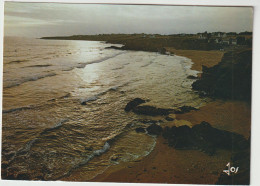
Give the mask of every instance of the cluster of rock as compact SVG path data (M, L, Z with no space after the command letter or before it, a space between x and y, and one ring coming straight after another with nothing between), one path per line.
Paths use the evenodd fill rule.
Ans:
M146 102L146 101L140 98L135 98L135 99L131 101L126 105L125 110L126 111L132 111L137 114L142 115L156 116L159 115L168 115L173 112L173 109L169 109L157 108L153 106L143 105L145 106L141 106L139 105Z
M163 121L149 120L141 120L142 123L150 125L147 128L139 127L135 129L137 133L141 132L144 133L146 132L151 135L161 135L168 141L168 145L176 149L181 150L199 150L209 155L214 155L218 149L223 149L232 151L232 156L230 160L232 166L239 167L239 172L236 174L228 175L224 172L220 173L220 175L216 184L224 185L239 184L248 185L250 181L250 137L247 141L242 135L236 133L218 129L213 127L207 122L204 121L192 127L185 125L177 127L177 126L167 127L162 128L158 123ZM163 109L150 106L140 106L140 104L147 102L141 98L136 98L128 103L125 108L126 112L132 111L137 114L152 115L150 116L159 115L166 116L164 120L170 121L175 120L167 115L170 113L181 114L197 109L189 106L185 106L181 107L176 110L170 109ZM223 170L227 168L224 166Z
M168 140L168 144L176 149L196 149L201 150L209 155L213 155L216 151L216 149L226 149L234 151L239 151L244 149L248 147L249 145L248 141L241 135L239 134L223 130L220 130L213 127L208 123L203 121L199 124L195 125L191 128L187 126L183 126L175 127L177 126L169 127L165 127L162 134L164 138Z
M179 114L181 114L189 112L192 110L197 110L199 109L189 106L184 106L180 107L177 109L172 109L158 108L153 106L145 105L141 105L139 104L146 103L147 101L140 98L136 98L126 104L125 111L127 112L131 111L139 115L157 116L159 115L162 116L167 116L172 113Z

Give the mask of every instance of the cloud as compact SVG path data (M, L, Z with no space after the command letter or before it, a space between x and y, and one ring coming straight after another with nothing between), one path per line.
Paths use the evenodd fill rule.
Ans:
M248 30L252 32L253 18L252 8L248 7L207 7L185 6L169 6L147 5L115 5L81 4L42 3L23 3L5 2L5 35L28 36L38 37L45 36L63 35L86 34L115 33L155 33L164 34L187 33L193 33L205 31L234 31L239 32Z

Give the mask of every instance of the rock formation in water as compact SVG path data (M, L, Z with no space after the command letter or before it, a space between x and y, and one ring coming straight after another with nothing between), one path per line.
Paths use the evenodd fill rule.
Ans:
M173 109L168 109L158 108L151 106L146 105L144 106L138 106L133 108L133 112L140 115L145 115L154 116L161 115L165 116L163 115L168 115L173 112Z
M128 112L129 111L130 111L134 108L141 104L146 102L146 101L140 98L135 98L135 99L127 103L127 105L126 105L124 110Z
M141 104L146 102L146 101L140 98L136 98L129 102L128 102L126 106L125 107L125 111L127 112L132 111L137 114L139 115L158 116L158 115L163 116L167 116L172 113L181 114L189 112L192 110L197 110L199 109L189 106L184 106L177 108L179 109L174 109L158 108L154 106L144 105L139 105ZM166 118L170 121L173 121L168 117Z

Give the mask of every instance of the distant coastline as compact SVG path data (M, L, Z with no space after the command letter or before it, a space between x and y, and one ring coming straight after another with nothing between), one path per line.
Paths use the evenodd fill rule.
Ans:
M157 52L164 54L166 53L166 48L173 48L179 50L201 50L205 51L216 50L231 50L239 48L246 48L251 47L252 43L252 32L248 32L234 33L235 32L228 33L218 32L210 33L204 32L206 33L190 34L161 35L157 34L107 34L91 35L81 35L65 36L45 37L39 38L42 39L71 40L82 40L99 41L103 41L114 44L120 44L125 45L121 49L125 50L129 50Z

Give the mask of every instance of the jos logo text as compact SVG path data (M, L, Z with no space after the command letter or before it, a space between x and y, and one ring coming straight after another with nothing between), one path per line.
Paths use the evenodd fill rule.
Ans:
M228 175L230 176L232 174L236 174L238 171L239 167L231 167L230 162L226 165L228 168L227 170L223 170L223 172L224 172Z

